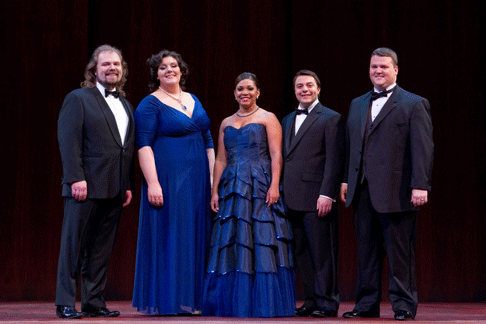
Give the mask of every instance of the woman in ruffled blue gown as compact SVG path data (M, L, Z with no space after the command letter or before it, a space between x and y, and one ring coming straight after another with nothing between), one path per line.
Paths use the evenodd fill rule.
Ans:
M149 63L153 85L157 90L142 100L135 113L138 152L143 178L133 300L133 306L140 312L155 315L200 313L202 306L203 287L205 265L210 229L210 175L214 162L214 151L212 139L209 130L210 122L200 102L194 95L181 91L188 69L179 54L165 50L149 59Z
M258 107L256 101L261 92L255 74L244 73L236 79L234 95L240 107L237 113L223 120L219 131L218 152L215 163L211 207L216 213L213 222L207 269L204 286L204 300L203 315L238 317L267 317L294 316L295 300L295 272L293 263L291 226L285 215L284 205L280 197L279 182L282 166L282 157L281 153L282 133L280 123L274 114Z

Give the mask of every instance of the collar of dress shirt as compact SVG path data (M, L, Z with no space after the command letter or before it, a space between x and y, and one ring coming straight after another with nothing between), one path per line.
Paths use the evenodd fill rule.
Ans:
M384 90L388 90L389 90L394 88L396 85L396 83L395 83L391 85ZM381 93L383 90L381 91L377 89L376 88L375 86L374 88L374 92L379 93ZM387 96L388 96L391 94L389 93Z
M317 99L307 108L308 112L310 113L315 106L319 103L319 100ZM300 105L302 104L299 104L298 109L307 109L305 108Z
M107 99L107 97L105 97L105 90L106 88L97 81L96 82L96 86L102 95L103 98ZM115 98L112 96L113 99L117 99L119 98ZM116 90L116 89L117 88L113 89ZM109 90L112 91L114 90Z

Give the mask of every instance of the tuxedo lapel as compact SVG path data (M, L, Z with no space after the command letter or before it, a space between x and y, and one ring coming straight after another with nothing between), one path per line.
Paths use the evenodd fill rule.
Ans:
M303 136L309 128L317 119L322 111L322 107L320 103L316 105L316 106L309 114L305 119L294 138L293 138L289 149L288 152L291 152L296 146L299 143ZM293 121L295 118L295 112L294 117Z
M126 134L124 143L126 144L127 142L127 140L133 130L134 125L133 112L132 112L127 100L124 97L120 96L120 99L127 114L129 120Z
M361 119L360 117L361 123L361 138L364 139L365 135L365 131L367 122L367 118L369 118L369 114L368 113L370 108L371 100L371 93L373 92L369 92L364 98L362 104L360 108L360 113Z
M383 120L396 106L398 94L400 90L400 89L397 85L396 88L391 95L375 119L372 123L369 133L372 133L378 126Z
M90 89L92 93L96 99L103 114L111 131L112 135L116 141L122 147L121 138L115 118L113 114L113 113L98 89L96 87ZM124 106L126 110L127 108L124 103L123 106Z

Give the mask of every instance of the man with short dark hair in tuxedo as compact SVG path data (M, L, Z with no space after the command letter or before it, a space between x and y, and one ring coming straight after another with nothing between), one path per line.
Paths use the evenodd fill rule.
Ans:
M64 199L64 217L62 229L56 292L56 317L71 319L85 316L100 317L119 317L119 311L109 311L102 296L106 284L109 259L113 248L122 209L130 203L132 196L134 133L133 106L125 99L123 88L126 81L127 65L118 49L108 45L102 45L95 50L85 72L86 80L81 84L82 88L73 91L66 96L58 118L58 139L63 166L62 195ZM75 309L76 288L81 275L81 313Z
M381 279L384 256L388 254L389 266L389 296L396 320L411 320L415 318L417 307L417 291L415 277L415 251L417 212L428 200L428 192L431 188L431 177L433 158L432 126L429 103L426 99L404 90L396 84L398 69L396 53L388 48L378 48L371 55L369 74L374 90L353 100L350 107L346 126L347 152L345 176L341 189L341 199L345 202L347 207L353 206L358 247L358 272L356 298L356 304L353 311L344 313L342 317L349 318L380 317Z
M288 208L288 216L291 222L294 236L296 260L304 288L305 300L304 304L295 310L295 316L336 317L339 305L339 296L337 278L338 246L338 223L337 202L344 164L345 142L344 137L344 121L340 114L322 105L318 99L321 88L320 80L314 72L301 69L294 78L294 91L299 104L299 108L287 116L282 120L283 138L283 196Z

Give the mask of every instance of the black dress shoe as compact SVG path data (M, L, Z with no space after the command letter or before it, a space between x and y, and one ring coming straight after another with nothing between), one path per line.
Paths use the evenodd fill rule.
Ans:
M120 315L120 311L109 311L106 307L94 308L89 307L91 308L86 307L88 308L83 309L83 311L87 317L116 317Z
M58 318L67 319L81 318L85 315L84 314L83 312L78 312L75 307L68 306L64 306L60 305L62 306L57 306L56 311L56 315Z
M310 316L316 309L315 307L307 307L303 305L304 306L298 307L300 308L295 309L295 316L302 317Z
M365 312L355 311L354 310L350 312L345 312L343 315L344 318L376 318L380 317L379 314L369 312Z
M314 310L311 314L312 317L323 318L333 317L337 317L337 311L332 310L326 307L327 308L322 309L318 309Z
M414 317L411 312L403 310L398 310L400 311L396 311L394 317L395 320L413 320L414 318Z

